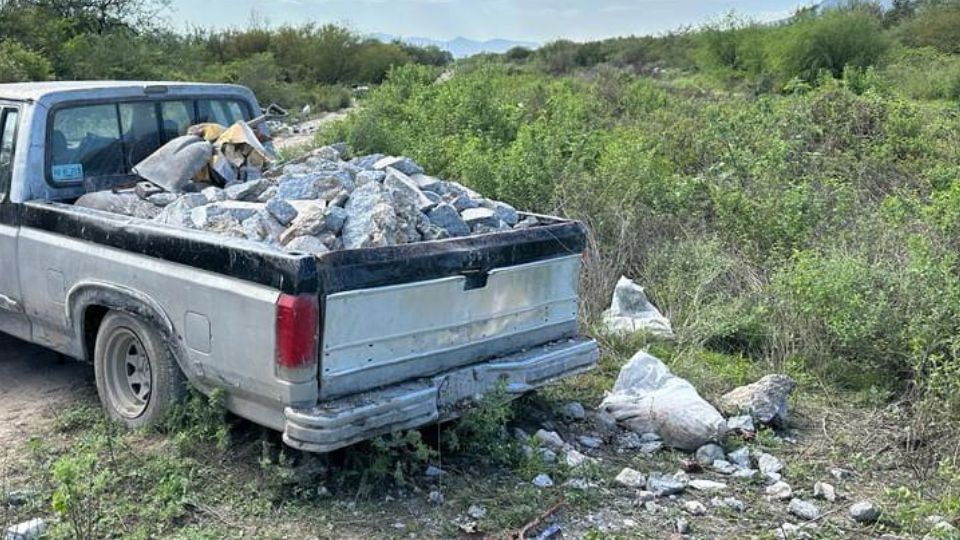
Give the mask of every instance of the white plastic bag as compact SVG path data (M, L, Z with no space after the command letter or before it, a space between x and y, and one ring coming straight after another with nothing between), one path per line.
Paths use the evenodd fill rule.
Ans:
M686 450L694 450L709 442L718 440L726 430L726 422L719 412L699 395L696 389L687 381L672 374L663 362L644 351L640 351L622 368L612 393L601 404L601 408L613 416L624 427L638 433L658 433L667 445Z
M654 336L666 339L673 339L674 335L671 324L648 299L643 288L623 275L618 282L614 292L611 307L603 315L604 324L611 333L631 333L644 331Z

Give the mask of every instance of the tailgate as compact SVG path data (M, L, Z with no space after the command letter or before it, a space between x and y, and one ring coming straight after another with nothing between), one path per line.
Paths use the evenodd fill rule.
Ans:
M462 274L400 284L350 290L327 295L325 302L320 371L320 399L328 399L434 374L577 335L578 302L577 291L581 260L578 253L522 264L496 268L479 274L467 272Z

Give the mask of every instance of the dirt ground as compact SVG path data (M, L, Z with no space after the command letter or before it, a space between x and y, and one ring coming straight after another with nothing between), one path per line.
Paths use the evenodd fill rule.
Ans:
M341 111L325 113L319 116L291 125L295 132L293 132L277 135L274 139L274 145L277 150L281 151L292 150L312 144L317 131L325 124L344 118L351 112L351 109L346 109Z
M94 393L93 371L91 366L63 358L56 353L23 342L4 334L0 334L0 442L0 456L11 449L17 448L22 442L43 431L45 423L58 409L78 403Z

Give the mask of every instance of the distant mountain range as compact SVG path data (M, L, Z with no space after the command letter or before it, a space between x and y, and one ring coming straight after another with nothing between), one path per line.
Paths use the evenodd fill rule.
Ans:
M539 47L538 43L533 42L517 41L502 39L496 39L484 41L478 41L460 37L447 41L440 40L423 37L403 37L380 33L376 33L369 36L375 39L385 42L391 42L398 39L406 43L419 46L436 46L442 50L449 51L455 58L463 58L482 53L502 53L514 47L520 46L533 49Z

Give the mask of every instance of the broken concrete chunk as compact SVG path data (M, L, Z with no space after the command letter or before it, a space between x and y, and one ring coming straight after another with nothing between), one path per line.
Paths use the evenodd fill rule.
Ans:
M419 166L416 162L409 158L405 157L385 157L373 164L372 168L378 170L385 170L389 168L395 169L406 175L420 174L424 172L423 168Z
M648 299L643 288L626 277L622 275L616 286L610 308L603 315L604 326L612 333L627 333L644 332L652 336L667 339L675 339L671 324Z
M478 207L465 209L461 213L463 219L469 227L473 230L480 226L487 226L495 228L499 228L500 219L497 216L495 211L487 208Z
M723 409L731 413L747 413L752 415L759 423L780 426L784 426L788 415L788 399L797 383L788 376L775 374L765 376L755 383L737 388L723 396L720 403Z
M287 249L293 251L298 251L316 255L322 255L330 251L328 247L318 238L311 236L302 236L295 238L285 245Z
M266 205L266 209L277 221L283 225L288 225L298 216L298 212L295 207L285 200L276 198L270 200Z

